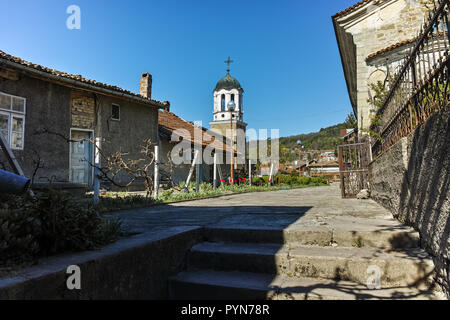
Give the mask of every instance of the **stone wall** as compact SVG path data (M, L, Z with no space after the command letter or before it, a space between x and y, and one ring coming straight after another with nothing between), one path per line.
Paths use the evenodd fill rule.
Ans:
M428 11L427 6L432 9L432 0L390 0L378 1L374 0L366 4L359 9L354 10L347 14L334 18L339 26L336 31L340 42L341 53L352 103L357 110L357 118L360 131L369 127L371 107L367 100L370 96L369 83L381 80L380 72L386 73L382 71L378 72L379 67L368 65L366 60L368 56L374 53L403 41L412 39L416 37L423 23L423 19Z
M157 108L131 100L75 89L43 79L36 78L22 72L6 69L0 66L0 91L12 95L26 98L25 128L24 135L24 149L13 151L27 177L32 177L34 173L34 184L61 183L69 183L70 145L67 140L71 135L71 129L93 130L95 136L108 141L102 147L104 153L108 155L118 151L125 152L136 158L141 157L140 153L143 142L150 138L154 143L158 143L158 112ZM111 116L113 104L120 106L120 120L114 120ZM2 164L7 164L5 157L0 152L0 168L3 168ZM129 177L125 175L120 177L127 183ZM35 171L39 160L41 164L39 170ZM6 165L6 170L12 170ZM144 189L141 184L138 189Z
M432 255L438 272L438 279L445 291L450 297L450 156L450 104L408 136L400 140L371 163L369 168L372 198L391 211L395 217L402 222L415 228L421 234L421 246Z
M357 61L357 91L358 121L362 126L362 128L368 128L370 124L370 113L371 107L367 101L369 98L369 84L373 73L377 71L377 67L368 66L366 60L369 55L405 40L411 39L416 37L423 23L423 19L426 12L425 1L421 0L398 0L392 2L386 6L382 6L366 19L360 23L351 28L357 51L356 57ZM374 79L375 82L380 79Z
M158 112L157 108L111 97L98 95L97 98L98 109L97 111L98 115L95 124L95 135L103 141L101 147L103 154L107 156L116 152L129 153L123 158L130 159L145 159L145 156L141 153L142 147L147 139L151 140L152 144L157 144L159 140L158 131ZM125 172L122 172L116 176L115 181L122 185L126 184L130 178ZM144 190L144 186L143 181L137 181L131 186L122 190L127 190L131 191ZM115 120L111 117L113 104L119 106L120 110L120 120ZM115 191L120 189L113 188Z
M191 164L184 163L180 164L174 164L170 165L168 156L171 152L176 143L170 143L167 139L161 138L160 145L160 158L161 164L160 166L161 174L165 176L167 175L171 175L172 182L174 185L178 185L182 182L185 182L188 176L190 170ZM200 178L202 182L212 183L213 179L213 166L202 162L201 167L201 176ZM191 181L196 182L196 175L194 171ZM203 147L202 152L203 153L205 149Z
M95 113L95 102L94 98L89 95L93 94L84 93L74 90L72 92L71 108L72 128L89 129L94 129Z
M46 183L50 180L54 182L67 182L69 179L69 144L63 139L55 135L42 134L38 134L43 128L69 136L70 132L71 122L70 104L71 98L71 89L57 84L26 76L26 75L11 71L16 77L3 78L0 74L0 91L9 94L26 98L25 130L24 145L24 150L13 150L26 176L31 177L40 158L42 162L42 168L37 171L35 178L35 183ZM5 162L2 151L0 153L0 162Z

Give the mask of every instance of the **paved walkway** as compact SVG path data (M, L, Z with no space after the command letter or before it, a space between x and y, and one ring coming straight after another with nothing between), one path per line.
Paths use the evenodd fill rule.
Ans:
M390 213L372 200L341 199L339 185L266 192L260 192L231 195L215 198L164 205L158 205L154 207L116 212L108 215L122 218L125 232L133 234L160 230L175 226L202 226L233 227L272 228L276 229L341 230L368 231L394 230L401 227L397 221L393 219Z

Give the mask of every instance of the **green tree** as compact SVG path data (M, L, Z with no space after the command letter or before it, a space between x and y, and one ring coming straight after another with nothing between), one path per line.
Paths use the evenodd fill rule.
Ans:
M357 127L357 122L356 118L353 113L349 113L347 116L346 120L345 120L344 124L347 130L348 129L356 129Z

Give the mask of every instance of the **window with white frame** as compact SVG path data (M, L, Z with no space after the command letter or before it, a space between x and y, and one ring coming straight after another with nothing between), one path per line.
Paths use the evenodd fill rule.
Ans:
M26 99L24 98L15 96L0 92L0 132L12 149L22 150L24 146L25 113L26 111Z

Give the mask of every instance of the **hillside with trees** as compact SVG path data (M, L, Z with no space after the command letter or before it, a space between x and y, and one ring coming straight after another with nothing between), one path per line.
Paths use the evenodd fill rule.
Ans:
M280 162L283 163L287 161L292 161L298 159L298 155L299 147L297 143L300 140L305 151L310 150L334 150L337 154L337 146L341 144L340 133L340 129L350 129L356 127L356 121L354 115L350 113L347 117L345 122L321 129L317 132L302 134L280 138Z
M339 124L324 128L321 128L318 132L314 132L286 137L281 137L279 142L280 150L280 163L284 164L289 161L299 160L299 147L297 142L300 140L304 151L313 150L333 150L337 153L337 146L341 144L340 131L342 129L349 129L358 127L354 116L351 112L344 122ZM270 151L270 137L267 142Z

